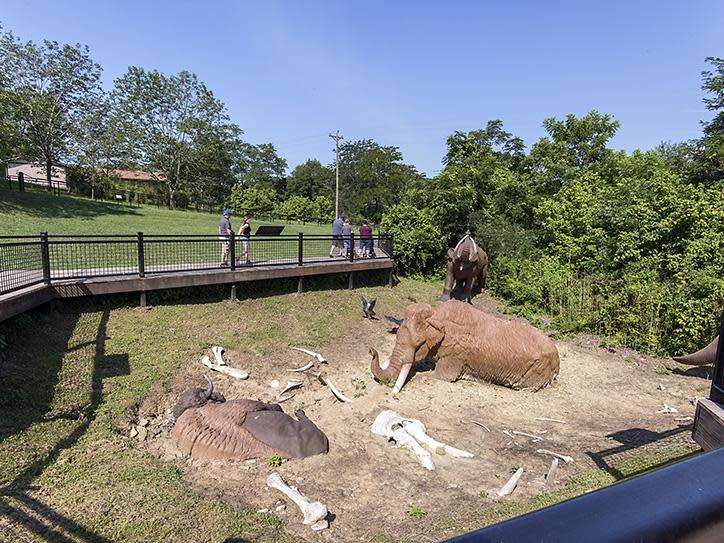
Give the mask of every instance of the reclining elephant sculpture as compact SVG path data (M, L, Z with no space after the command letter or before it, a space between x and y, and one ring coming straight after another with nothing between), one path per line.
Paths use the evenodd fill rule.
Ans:
M241 399L206 404L185 408L177 418L172 434L173 441L182 452L194 458L212 460L230 459L241 460L278 455L283 458L302 458L328 452L329 444L326 435L300 410L296 412L297 420L284 413L278 404L269 404L255 400Z
M709 344L698 351L689 355L673 357L673 360L679 363L698 366L701 365L714 364L717 353L717 348L719 341L719 335L717 335Z
M466 303L451 299L434 308L428 304L413 304L407 307L402 323L398 331L395 345L389 360L382 365L376 350L369 348L372 355L371 371L378 380L396 380L393 392L400 392L413 365L430 358L436 359L435 377L452 382L464 377L472 378L517 389L526 388L537 390L550 384L559 372L560 363L557 349L551 340L539 330L529 325L500 319L487 314Z
M449 249L447 255L447 268L441 300L445 301L450 300L454 281L462 291L462 300L470 303L473 293L473 284L476 280L475 293L480 292L485 285L488 266L488 254L476 244L470 233L466 232L465 236L459 241L455 248Z

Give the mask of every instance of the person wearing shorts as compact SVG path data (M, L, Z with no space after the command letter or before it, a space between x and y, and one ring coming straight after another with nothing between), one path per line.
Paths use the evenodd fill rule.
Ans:
M230 248L230 236L233 236L233 232L230 221L230 217L233 213L229 210L224 210L222 219L219 222L219 237L221 244L221 259L220 266L225 267L229 265L228 261Z
M239 258L239 263L243 260L246 265L250 265L249 252L250 236L251 232L250 219L249 217L244 217L242 224L238 232L238 236L242 243L242 254Z

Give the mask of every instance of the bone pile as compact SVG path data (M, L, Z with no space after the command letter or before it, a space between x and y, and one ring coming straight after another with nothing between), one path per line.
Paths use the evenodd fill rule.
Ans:
M230 376L237 379L244 380L250 377L248 373L239 369L227 366L223 358L224 348L219 346L212 346L212 352L214 356L214 361L212 361L208 355L204 355L201 360L202 364L210 369Z
M267 485L283 493L300 508L304 516L303 524L308 525L312 525L312 529L316 531L328 528L329 524L325 519L328 514L327 506L320 502L311 502L295 487L287 485L277 472L272 472L267 479Z
M435 470L431 452L441 455L448 454L453 457L466 458L474 458L473 454L464 451L439 442L427 435L427 429L421 421L402 417L394 411L385 410L378 415L373 423L371 430L373 434L380 435L390 440L394 440L398 447L403 447L412 450L422 465L429 470Z
M319 353L304 348L292 347L292 349L302 352L316 359L316 363L314 360L303 366L298 368L289 369L286 371L295 372L303 372L313 368L316 365L326 364L328 363L325 357ZM351 402L352 400L344 395L332 382L325 372L320 371L316 374L316 378L323 384L327 386L338 400L342 402Z

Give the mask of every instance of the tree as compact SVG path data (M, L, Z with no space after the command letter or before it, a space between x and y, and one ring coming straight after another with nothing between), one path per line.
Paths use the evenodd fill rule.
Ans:
M267 143L255 145L244 142L242 146L239 166L241 183L246 186L258 183L264 183L275 190L277 194L284 195L286 189L284 176L287 166L286 160L279 157L273 144Z
M184 175L189 175L193 168L193 161L199 157L198 149L205 143L222 141L226 143L241 133L238 127L230 123L224 106L195 74L185 71L169 76L157 71L147 71L142 68L131 66L125 75L117 79L111 95L112 112L125 138L125 145L135 160L160 180L165 180L169 195L169 206L174 207L175 193L184 186Z
M408 185L422 176L413 167L402 163L402 155L397 147L389 146L382 146L371 140L359 140L345 143L340 148L340 205L352 215L362 217L374 221L379 221L384 210L390 206L399 202L403 192Z
M316 218L318 209L314 202L307 197L294 195L276 206L275 213L285 218L304 219L311 219Z
M53 41L45 41L40 46L31 41L23 42L11 33L4 33L0 38L0 72L13 75L3 80L3 109L12 109L17 128L18 144L25 157L44 163L49 187L51 186L52 169L55 163L65 160L77 154L83 142L85 119L101 96L100 77L101 67L92 60L87 46L63 44Z
M243 187L239 185L232 188L231 199L231 204L233 209L238 213L244 213L250 215L262 215L271 214L274 210L277 204L278 200L276 191L272 188L259 185L253 185L249 187Z
M314 199L321 195L330 197L334 194L332 188L335 181L335 173L332 168L324 166L317 159L310 159L303 163L298 165L287 179L287 194L303 196Z
M706 61L713 65L713 71L702 71L703 79L702 89L710 95L703 99L706 108L715 113L714 118L707 122L702 122L704 135L699 141L698 160L701 166L697 178L712 184L724 181L724 58L712 57L707 57Z

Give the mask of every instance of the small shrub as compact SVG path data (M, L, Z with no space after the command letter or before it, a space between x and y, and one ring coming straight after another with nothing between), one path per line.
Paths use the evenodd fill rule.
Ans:
M408 508L407 513L411 518L420 519L426 516L427 512L420 506L415 504L411 504Z
M655 372L660 375L668 376L672 374L672 372L670 369L663 366L658 366L660 367L656 367Z
M278 455L275 454L267 458L266 461L267 465L274 468L281 466L282 462L282 458Z
M510 472L511 474L515 474L522 466L517 464L515 465L514 465L510 468Z

